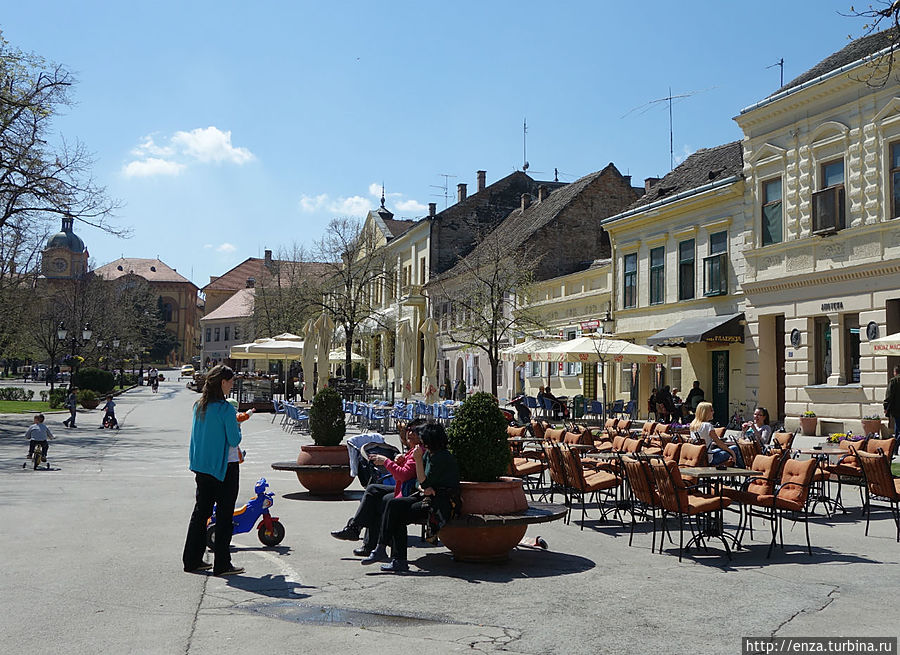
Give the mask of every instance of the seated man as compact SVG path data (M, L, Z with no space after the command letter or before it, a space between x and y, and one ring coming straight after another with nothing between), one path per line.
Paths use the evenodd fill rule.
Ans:
M417 477L414 455L417 448L421 447L419 432L426 424L425 419L416 419L406 426L405 444L408 449L406 453L399 455L392 461L381 455L371 455L372 460L377 465L384 466L396 481L394 485L372 483L367 486L356 512L343 529L330 532L335 539L357 541L363 529L366 529L366 535L362 546L353 550L354 555L367 556L374 550L379 540L382 517L387 502L393 498L402 496L403 484Z
M556 398L552 393L549 384L545 389L543 397L549 400L554 414L561 414L564 418L568 418L568 407L563 401L563 399Z

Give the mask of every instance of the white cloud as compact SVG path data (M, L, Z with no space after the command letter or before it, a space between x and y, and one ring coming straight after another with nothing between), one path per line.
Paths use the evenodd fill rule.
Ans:
M304 212L309 213L325 211L334 215L360 217L365 216L372 207L371 201L361 196L339 197L332 200L328 194L322 194L311 196L303 194L299 202L299 208Z
M133 161L124 166L122 173L127 177L146 177L164 175L174 176L180 174L185 167L183 164L155 157L149 157L145 159Z
M413 199L409 199L402 201L396 202L395 205L396 209L403 211L409 211L412 212L425 210L426 206Z
M377 183L371 183L369 186L369 194L374 197L380 199L382 195L383 189L382 185ZM402 196L402 193L394 192L388 192L384 194L386 198L397 198Z
M682 146L682 153L674 153L674 162L675 166L677 166L684 162L689 156L696 152L696 149L690 147L690 146L686 144Z
M127 177L145 177L161 175L178 175L191 163L226 163L242 165L256 159L248 148L234 146L231 141L232 135L231 131L223 131L214 126L186 131L177 131L168 140L167 144L160 145L152 134L143 137L140 142L130 153L137 158L125 164L121 173Z
M224 253L232 253L237 250L236 246L226 242L224 242L215 248L217 252Z
M255 157L248 149L241 147L234 147L231 142L231 131L222 131L213 126L206 128L197 128L188 132L180 131L176 132L170 142L186 155L202 162L226 162L240 165L252 161Z
M211 244L204 244L203 247L205 249L212 249L214 246Z

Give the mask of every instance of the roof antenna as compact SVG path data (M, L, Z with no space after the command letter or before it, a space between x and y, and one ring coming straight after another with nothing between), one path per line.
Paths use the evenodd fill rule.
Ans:
M446 174L438 174L439 176L444 178L444 185L429 185L430 187L443 190L443 194L431 194L432 196L437 197L443 197L445 201L445 210L449 204L449 179L457 177L456 175Z
M784 60L782 56L778 61L771 65L766 67L767 69L772 68L776 66L780 66L780 84L779 88L784 87L784 80L783 76L784 70Z
M527 138L527 117L523 121L523 169L522 167L523 173L527 171L529 167L526 154Z
M554 170L554 182L558 182L559 181L558 176L558 168L555 167Z

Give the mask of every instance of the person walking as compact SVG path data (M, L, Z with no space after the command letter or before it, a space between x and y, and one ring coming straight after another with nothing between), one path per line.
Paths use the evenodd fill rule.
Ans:
M234 383L234 371L227 366L217 365L208 372L200 400L194 405L190 444L190 470L194 472L196 485L195 504L191 515L183 553L184 571L194 573L212 568L214 574L222 576L243 573L245 569L232 565L230 554L230 545L233 527L233 514L239 488L239 469L241 433L235 408L226 401ZM206 544L206 525L216 504L216 522L214 556L214 565L203 560Z
M893 420L894 426L893 435L895 439L900 440L900 366L894 366L892 373L893 375L888 384L886 394L883 405L885 414L888 418Z
M77 393L78 389L73 386L69 388L69 392L64 402L64 406L70 411L70 417L62 423L68 428L76 428L77 398Z

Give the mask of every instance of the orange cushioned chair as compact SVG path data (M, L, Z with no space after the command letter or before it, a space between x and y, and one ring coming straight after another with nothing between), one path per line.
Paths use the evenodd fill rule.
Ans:
M654 484L648 460L624 456L622 460L623 469L632 495L631 524L629 540L629 546L632 545L634 529L636 522L636 516L639 511L645 516L650 515L653 533L651 547L651 552L655 551L656 525L656 511L662 507L661 500ZM662 544L660 544L660 553L662 550Z
M602 491L606 491L607 496L620 485L620 479L615 475L605 471L586 471L582 465L580 456L577 450L570 448L565 444L560 447L563 460L568 491L570 499L580 498L582 512L581 527L583 531L586 514L586 503L585 496L593 497L598 504L602 519L606 520L606 513L598 494ZM570 522L571 512L571 502L566 523ZM613 492L612 496L615 501L615 493Z
M856 454L864 476L866 493L864 508L866 515L866 530L864 534L868 535L871 506L871 500L873 496L887 500L890 504L890 508L897 530L897 541L900 542L900 478L893 476L891 469L891 458L882 451L877 454L862 452Z
M808 552L812 555L808 529L809 521L808 499L813 477L818 463L816 459L803 460L787 459L782 469L780 481L776 493L761 494L749 505L764 510L760 513L772 523L772 537L767 554L768 559L776 543L776 539L780 534L783 549L783 514L790 511L795 519L804 522Z
M673 462L668 462L655 459L650 461L653 477L662 505L664 523L666 514L678 515L680 536L679 549L679 561L681 561L684 548L684 524L686 518L694 540L702 543L702 536L699 531L699 525L696 529L690 518L719 511L731 503L730 498L707 494L689 493L693 488L684 481L677 465Z

